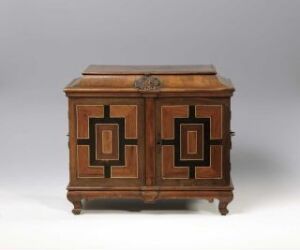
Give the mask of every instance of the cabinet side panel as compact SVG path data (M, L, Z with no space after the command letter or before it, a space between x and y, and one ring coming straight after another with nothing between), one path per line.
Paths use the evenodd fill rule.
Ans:
M75 181L76 179L76 159L77 155L76 148L76 120L75 107L73 98L68 97L68 103L69 131L69 140L68 144L69 148L69 169L70 181L69 185Z

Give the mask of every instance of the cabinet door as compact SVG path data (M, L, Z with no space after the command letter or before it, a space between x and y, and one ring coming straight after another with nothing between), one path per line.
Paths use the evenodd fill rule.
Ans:
M217 100L181 99L166 99L158 101L157 106L157 159L156 163L157 169L157 181L159 185L201 185L224 184L228 182L229 158L229 143L227 134L229 134L229 119L228 115L229 109L229 101L221 99Z
M143 100L139 99L107 99L80 99L71 104L74 113L75 123L73 134L75 135L74 139L75 151L72 155L76 155L76 160L74 158L75 172L73 168L73 183L82 185L101 186L129 186L140 185L143 180L143 147L144 143L143 130Z

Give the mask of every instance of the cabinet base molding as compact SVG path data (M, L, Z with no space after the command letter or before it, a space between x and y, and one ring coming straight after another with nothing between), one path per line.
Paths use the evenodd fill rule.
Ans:
M82 200L107 199L138 199L143 201L146 203L153 203L158 200L179 199L205 199L212 203L214 199L219 200L219 204L218 208L221 215L225 215L229 212L227 208L228 204L233 200L233 191L215 190L207 191L191 190L193 191L181 190L183 191L178 190L174 191L168 190L159 191L155 190L119 190L87 191L76 191L68 191L67 196L68 200L73 204L74 208L71 212L76 215L80 214L82 210Z

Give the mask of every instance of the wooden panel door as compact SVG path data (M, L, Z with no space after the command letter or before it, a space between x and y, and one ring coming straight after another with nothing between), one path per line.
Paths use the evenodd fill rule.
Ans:
M72 163L76 165L72 180L77 184L99 186L133 186L143 184L143 157L144 137L142 132L144 127L143 108L143 99L107 99L103 98L101 99L80 99L71 104L71 109L74 113L74 118L75 126L72 132L74 136L74 148L76 157Z
M202 185L223 184L229 181L228 175L229 169L229 116L229 101L225 99L208 100L204 99L179 99L163 99L158 101L156 109L157 117L157 159L156 163L157 169L157 183L160 185Z

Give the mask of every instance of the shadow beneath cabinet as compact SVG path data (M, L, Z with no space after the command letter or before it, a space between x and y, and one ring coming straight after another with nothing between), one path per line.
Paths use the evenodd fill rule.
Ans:
M127 212L138 212L156 214L167 214L174 213L178 214L195 213L207 212L212 213L218 213L216 202L210 203L205 200L159 200L154 203L145 203L139 200L119 200L95 199L97 200L82 201L83 207L83 212L86 211L89 213L101 213L105 212L110 213L126 211Z

